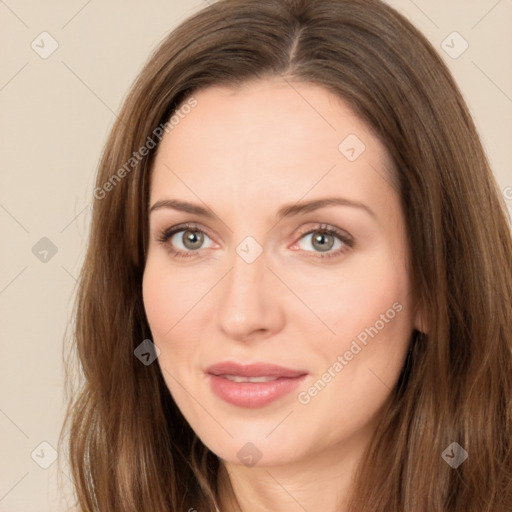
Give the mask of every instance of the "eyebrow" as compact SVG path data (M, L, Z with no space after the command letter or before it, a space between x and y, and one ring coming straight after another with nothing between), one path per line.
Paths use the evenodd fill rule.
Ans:
M300 203L296 203L282 206L277 212L276 217L280 220L284 218L307 213L322 208L333 206L347 206L360 209L364 211L374 218L376 218L376 214L370 207L363 203L339 197L321 198ZM164 208L171 209L201 216L211 219L217 217L212 211L199 205L175 199L164 199L156 202L149 208L149 213Z

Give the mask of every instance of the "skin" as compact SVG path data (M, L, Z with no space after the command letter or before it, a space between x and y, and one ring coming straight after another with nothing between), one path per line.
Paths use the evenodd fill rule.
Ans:
M343 101L317 85L269 79L247 83L237 90L216 86L196 93L197 106L163 137L153 168L149 205L164 199L178 199L207 207L217 216L212 219L167 208L150 212L150 239L143 283L143 298L153 340L160 350L158 361L170 392L197 436L224 462L219 478L222 511L244 510L259 511L344 511L353 472L373 434L383 406L399 376L413 329L422 330L421 318L414 307L410 285L407 238L399 196L391 184L392 166L385 147ZM243 362L268 362L309 372L305 382L297 390L264 407L249 410L226 403L211 391L203 369L214 363L228 360ZM183 230L165 243L157 241L161 231L185 222L195 222L206 232L202 246L189 258L175 259L168 248L191 252L195 251L183 243ZM275 215L280 206L327 197L341 197L366 204L374 214L353 206L332 206L278 220ZM360 333L376 323L394 303L402 308L337 374L332 368ZM344 247L346 251L326 260L308 232L321 224L336 227L354 239L353 248L334 238L331 254ZM349 161L337 146L350 134L356 134L366 147L357 159ZM248 235L256 239L263 252L253 263L247 263L235 250ZM311 387L330 368L335 377L306 404L298 402L298 393ZM242 463L236 453L250 441L262 455L252 468Z

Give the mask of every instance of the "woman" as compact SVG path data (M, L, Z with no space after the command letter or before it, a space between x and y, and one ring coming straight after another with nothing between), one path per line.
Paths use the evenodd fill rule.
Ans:
M504 512L512 510L512 242L505 209L468 110L448 70L426 39L394 10L377 0L221 0L186 20L166 38L143 69L124 104L104 150L97 178L90 241L81 276L76 306L75 344L84 379L68 410L70 460L81 511L250 511L263 510Z

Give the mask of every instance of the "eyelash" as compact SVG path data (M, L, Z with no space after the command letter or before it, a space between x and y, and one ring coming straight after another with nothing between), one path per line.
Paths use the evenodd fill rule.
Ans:
M158 235L156 240L166 246L167 250L171 253L173 257L180 259L185 258L195 257L200 250L181 251L176 249L168 242L172 236L177 233L188 230L196 232L200 232L209 236L207 232L202 229L197 225L193 223L185 223L161 231ZM339 239L345 245L336 251L323 254L317 252L318 256L310 256L312 257L318 257L323 260L340 256L353 248L354 243L353 239L348 236L342 231L332 226L321 224L314 228L309 230L301 234L299 240L312 233L318 233L331 235Z

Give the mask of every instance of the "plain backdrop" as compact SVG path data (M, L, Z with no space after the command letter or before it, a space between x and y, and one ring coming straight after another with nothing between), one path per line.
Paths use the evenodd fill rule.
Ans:
M64 410L62 350L63 339L70 317L75 284L86 247L94 178L102 146L130 85L153 49L181 21L207 4L203 1L165 0L57 0L46 1L0 0L1 65L0 70L0 105L1 161L0 216L2 248L0 266L1 355L0 410L0 512L64 512L71 491L64 452L59 457L64 472L57 481L56 447ZM500 187L512 211L512 61L509 54L512 47L512 0L389 0L390 4L404 14L427 36L445 60L461 88L475 120Z

